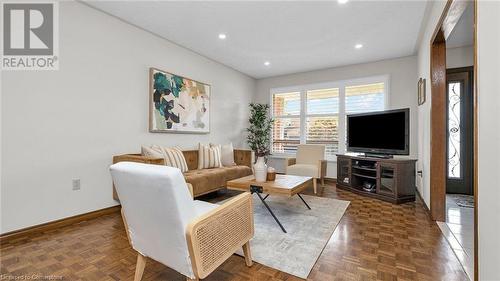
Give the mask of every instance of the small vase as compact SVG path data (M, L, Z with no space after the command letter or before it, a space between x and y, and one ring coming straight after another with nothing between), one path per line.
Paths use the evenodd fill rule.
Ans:
M253 166L255 179L258 182L264 182L266 181L267 173L267 165L266 165L264 157L258 157L258 158L255 165Z

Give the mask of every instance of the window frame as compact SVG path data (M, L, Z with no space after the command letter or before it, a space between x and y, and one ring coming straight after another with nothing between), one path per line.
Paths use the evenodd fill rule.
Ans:
M369 84L384 83L384 110L388 110L390 107L390 75L382 75L360 78L342 80L331 82L327 82L308 84L299 85L284 87L271 88L269 97L270 99L270 112L273 118L299 117L300 123L300 140L299 144L305 144L307 136L304 132L306 131L308 113L307 115L307 91L335 88L339 88L339 106L337 114L326 114L312 115L316 117L321 115L328 116L338 116L338 134L339 138L338 149L338 153L341 154L346 152L346 143L341 139L345 139L346 123L346 119L345 102L346 98L345 93L345 87L358 86ZM287 93L291 93L294 92L299 92L300 100L300 115L280 116L274 116L273 100L274 94ZM275 153L271 151L272 155L276 157L295 157L295 154L287 153ZM333 162L337 162L335 155L331 157L327 157L326 161ZM273 135L271 131L270 142L272 151Z

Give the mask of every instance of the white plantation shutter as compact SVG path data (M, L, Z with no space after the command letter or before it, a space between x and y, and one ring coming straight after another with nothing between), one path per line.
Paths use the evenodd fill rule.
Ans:
M293 92L289 93L281 93L273 95L273 116L274 120L272 138L272 151L275 153L282 153L291 154L296 152L297 146L300 142L300 115L301 105L300 92Z
M346 101L345 102L346 113L349 114L356 113L360 113L384 110L385 106L384 83L377 83L373 84L364 85L356 86L350 86L345 88Z
M271 153L276 154L295 154L298 144L324 144L326 148L326 159L335 159L335 153L345 152L344 140L346 136L345 126L346 114L361 113L384 110L386 105L386 87L389 77L381 76L364 79L359 79L354 82L344 81L319 85L299 86L293 87L294 90L272 91L272 115L275 121L273 127Z
M333 157L338 151L338 123L339 101L339 88L333 88L329 89L325 89L306 91L306 106L307 110L306 119L306 138L305 142L308 144L324 144L326 147L326 157L329 158Z

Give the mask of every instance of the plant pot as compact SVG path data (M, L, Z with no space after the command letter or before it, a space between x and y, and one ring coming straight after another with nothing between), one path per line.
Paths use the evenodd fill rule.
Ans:
M264 182L266 181L267 173L267 165L266 165L264 157L258 157L257 161L256 162L253 167L255 179L258 182Z

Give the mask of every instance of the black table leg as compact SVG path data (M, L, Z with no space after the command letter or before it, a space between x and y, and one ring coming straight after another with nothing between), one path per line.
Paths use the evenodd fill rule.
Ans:
M278 219L272 211L268 205L264 200L260 194L261 193L255 192L267 209L273 217L280 227L284 233L288 233L287 232Z
M268 193L265 197L264 199L261 195L262 191L263 193L263 188L259 186L257 186L251 185L250 188L251 193L253 194L253 193L257 194L257 195L267 209L270 213L274 219L278 224L283 232L286 233L287 233L285 229L282 225L278 219L272 211L268 205L265 201L265 200L269 195Z
M297 193L298 196L306 206L310 211L312 209L310 207L299 193Z
M265 200L268 198L269 194L268 194L262 199Z

